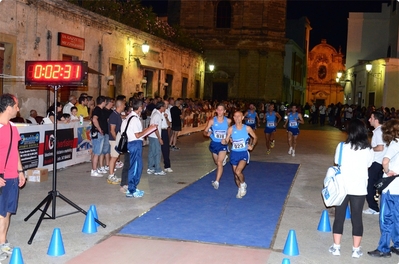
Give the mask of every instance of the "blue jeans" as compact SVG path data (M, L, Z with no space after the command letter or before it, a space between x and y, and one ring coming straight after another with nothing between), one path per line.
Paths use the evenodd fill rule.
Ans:
M389 191L381 195L380 214L380 228L381 236L379 241L378 250L382 252L386 253L390 252L390 241L392 240L395 248L399 248L399 195L391 195Z
M161 168L160 164L161 158L161 146L158 139L156 138L149 137L149 144L148 163L148 169L153 170L156 172L161 172Z
M134 193L140 181L143 167L142 154L142 140L133 140L135 141L128 142L128 149L129 153L124 154L126 155L130 155L130 165L128 173L128 189L130 193Z

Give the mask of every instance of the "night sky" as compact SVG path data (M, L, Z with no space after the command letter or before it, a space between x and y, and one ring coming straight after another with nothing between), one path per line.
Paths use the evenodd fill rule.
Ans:
M310 36L310 49L321 42L321 39L326 39L328 43L338 50L340 45L344 54L346 51L347 29L347 19L349 16L349 12L381 12L381 4L390 2L390 0L349 0L345 1L327 0L310 0L306 1L302 0L287 0L287 19L295 19L304 16L308 17L312 30ZM142 0L142 4L146 6L152 6L154 11L161 16L167 14L167 0Z

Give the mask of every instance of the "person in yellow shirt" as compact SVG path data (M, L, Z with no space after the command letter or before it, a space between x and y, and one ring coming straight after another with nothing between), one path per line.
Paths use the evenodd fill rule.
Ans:
M88 98L85 96L80 96L78 100L78 102L75 106L77 109L77 116L83 115L84 120L90 120L90 116L89 115L87 106L88 102Z

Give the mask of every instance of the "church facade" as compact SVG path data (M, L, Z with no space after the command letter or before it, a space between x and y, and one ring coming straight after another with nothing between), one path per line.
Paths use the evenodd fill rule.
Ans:
M220 1L208 1L176 0L169 1L168 14L168 24L177 24L185 30L203 41L204 53L206 64L205 71L200 73L199 79L204 78L203 98L210 98L222 100L236 98L250 100L282 101L283 95L284 46L287 41L285 37L286 11L286 0ZM209 70L209 65L214 65L214 71Z
M328 44L324 38L320 44L316 45L309 53L308 66L308 71L306 95L306 102L318 105L322 104L328 105L332 103L346 103L347 98L345 98L345 81L341 76L341 79L337 80L338 71L342 73L345 71L345 67L341 50L337 51L335 48Z

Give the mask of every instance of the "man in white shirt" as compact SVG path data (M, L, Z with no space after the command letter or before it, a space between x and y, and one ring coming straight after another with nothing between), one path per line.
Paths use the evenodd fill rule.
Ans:
M323 103L319 106L320 122L320 126L324 126L325 124L326 111L326 107L324 103Z
M36 120L37 115L37 111L33 109L30 111L30 116L27 118L25 119L28 120L33 124L37 124L36 125L38 124Z
M366 200L369 206L370 207L362 212L365 214L379 214L379 207L377 202L375 201L374 196L376 192L374 185L378 180L382 178L383 174L382 167L382 161L384 157L386 150L386 145L383 140L382 135L381 127L384 119L384 115L381 112L375 111L371 113L369 121L371 126L375 128L373 134L371 141L371 145L374 151L374 159L372 164L368 170L368 183Z
M139 117L142 111L143 102L139 100L133 100L133 110L126 118L121 125L121 131L125 131L125 129L129 121L129 125L127 129L128 143L128 149L129 153L124 154L126 155L130 155L130 168L128 174L128 189L126 193L126 197L131 198L133 197L138 198L142 197L144 195L144 191L137 189L137 187L140 181L142 172L143 165L142 156L142 137L148 133L155 126L150 126L143 131L141 122Z
M71 96L70 94L69 101L63 108L63 113L66 114L70 114L71 116L71 107L75 106L76 102L77 104L77 100L76 96L72 95Z
M170 173L174 171L171 168L170 158L169 157L170 153L169 140L169 130L172 121L171 116L169 105L169 101L168 100L164 100L165 108L165 112L163 113L164 117L162 120L161 131L161 136L163 143L161 146L161 148L164 164L164 171Z
M162 124L164 117L163 113L165 112L165 105L163 101L156 103L155 109L152 112L150 119L150 125L157 125L157 130L153 133L148 136L149 141L148 164L147 174L166 175L166 173L162 170L160 165L161 157L161 145L163 145L163 141L161 136Z

